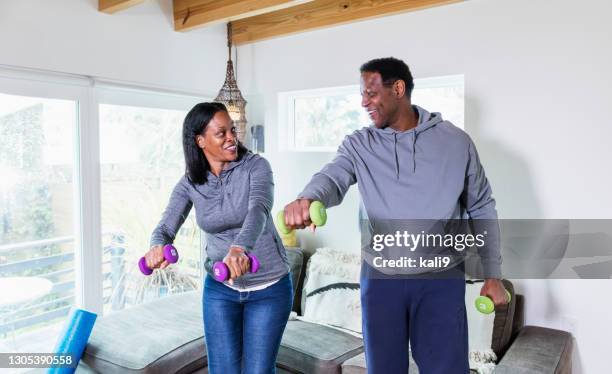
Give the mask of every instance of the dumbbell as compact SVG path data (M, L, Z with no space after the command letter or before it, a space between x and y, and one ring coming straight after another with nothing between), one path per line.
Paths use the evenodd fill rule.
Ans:
M312 201L309 208L309 213L311 221L317 226L324 226L326 222L327 218L326 210L325 206L322 202L318 201ZM293 231L293 230L287 227L284 220L284 210L278 211L277 218L276 222L277 228L282 234L286 235Z
M163 248L163 253L165 260L169 263L176 263L179 257L178 252L175 247L169 244L165 244ZM153 273L153 269L148 268L145 257L141 257L138 263L140 271L147 276Z
M213 269L214 277L218 282L223 282L229 279L231 273L227 265L223 261L219 261L213 264ZM254 254L247 254L248 259L249 257L250 266L249 273L256 273L260 266L260 264L257 258Z
M484 314L490 314L494 311L495 307L494 303L489 297L485 296L480 296L476 298L475 302L475 306L478 311ZM508 290L505 290L507 298L507 299L508 304L511 300L511 295Z

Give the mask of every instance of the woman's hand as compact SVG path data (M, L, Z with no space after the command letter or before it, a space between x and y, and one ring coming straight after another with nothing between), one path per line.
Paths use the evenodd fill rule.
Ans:
M159 268L162 269L166 268L169 264L165 258L163 252L163 245L156 245L151 247L149 251L144 255L146 262L147 266L151 269Z
M245 251L239 247L230 247L229 252L222 261L227 265L230 272L230 278L228 282L233 285L233 280L248 272L249 268L249 259L246 255Z

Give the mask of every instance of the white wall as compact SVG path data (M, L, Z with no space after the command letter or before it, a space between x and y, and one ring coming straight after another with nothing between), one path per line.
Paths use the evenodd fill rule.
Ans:
M97 11L98 0L10 0L0 2L0 64L10 65L86 75L147 85L212 95L217 93L224 80L227 54L225 25L220 25L185 33L173 32L171 0L152 0L112 15Z
M277 93L283 91L345 85L358 83L360 64L371 58L392 55L406 60L416 78L465 73L466 95L466 129L475 140L498 202L499 215L504 218L609 218L612 210L612 176L606 161L612 159L612 127L608 125L611 117L612 51L609 46L612 29L607 17L612 11L612 3L605 0L574 1L568 0L471 0L464 3L309 32L239 47L241 86L251 101L250 120L266 126L266 154L275 169L277 210L294 198L308 180L333 155L280 152L278 146L279 127L286 125L277 118ZM602 340L612 335L611 298L612 283L607 280L580 280L534 281L516 280L518 291L526 295L526 323L573 330L577 344L574 362L575 374L608 372L608 357ZM342 207L331 210L329 227L322 228L315 238L306 233L300 233L309 249L322 244L349 250L358 250L355 189Z

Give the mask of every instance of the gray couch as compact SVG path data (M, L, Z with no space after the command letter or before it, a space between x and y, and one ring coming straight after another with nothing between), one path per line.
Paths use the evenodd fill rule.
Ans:
M98 320L76 373L199 373L207 373L207 360L202 320L201 292L192 292L165 298L140 306L114 313ZM492 347L501 360L495 373L546 373L563 374L571 372L572 336L566 332L531 326L523 327L523 297L515 294L511 282L505 281L507 287L513 295L512 303L496 312ZM332 328L297 320L289 320L284 334L277 360L277 373L336 374L366 373L362 339ZM292 268L292 274L296 294L293 310L300 314L300 292L304 276L305 263L303 251L291 248L288 253ZM411 373L418 373L416 365L411 361Z

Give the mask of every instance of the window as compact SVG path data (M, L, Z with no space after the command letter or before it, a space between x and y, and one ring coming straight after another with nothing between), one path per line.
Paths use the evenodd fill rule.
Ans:
M117 85L95 82L85 77L0 67L0 290L0 352L51 352L70 308L74 306L94 311L100 315L169 294L197 288L202 284L200 232L191 216L177 235L176 244L182 259L163 275L146 277L139 273L136 262L148 249L149 236L167 203L172 189L184 170L181 138L182 122L188 110L203 98L154 90L127 89Z
M137 266L137 261L149 248L149 239L165 208L173 188L185 171L182 147L182 123L189 109L202 99L111 88L103 88L98 92L99 102L102 236L105 312L111 312L169 294L198 289L202 278L200 244L200 231L196 223L194 209L181 228L174 243L179 252L179 263L168 268L164 273L154 272L149 278L142 275Z
M84 303L79 292L82 288L77 276L79 270L78 261L82 253L78 235L80 204L76 191L79 187L78 154L76 134L86 109L80 105L84 98L83 87L61 85L39 81L22 82L0 76L0 217L0 340L0 352L47 352L51 350L70 307Z
M279 131L281 138L281 144L286 145L286 149L296 151L314 151L335 152L345 136L354 131L370 124L369 118L361 106L361 98L358 85L342 87L279 93L279 118L285 118L289 127L284 131ZM452 122L457 126L463 129L464 121L464 80L462 75L421 79L415 79L415 88L412 94L412 102L428 110L442 113L444 118Z

